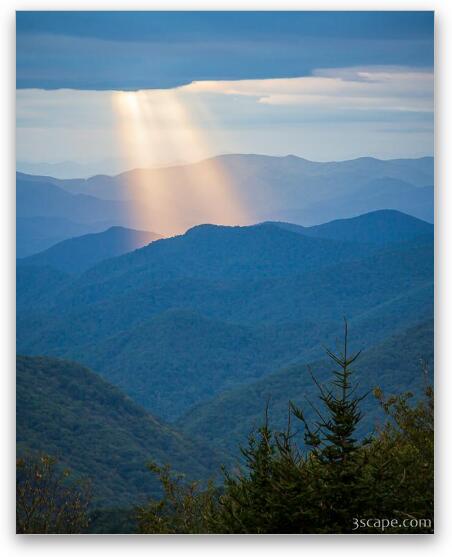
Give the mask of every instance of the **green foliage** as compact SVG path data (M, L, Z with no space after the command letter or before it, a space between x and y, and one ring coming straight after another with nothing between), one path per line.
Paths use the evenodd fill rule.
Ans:
M17 460L16 479L16 533L21 534L67 534L82 533L89 524L88 507L90 498L88 485L84 483L71 481L69 470L58 467L56 459L46 455L32 458L21 458Z
M148 465L150 471L158 476L163 488L163 496L160 500L152 499L145 505L136 509L139 527L139 533L148 534L194 534L214 532L214 517L218 503L213 485L209 484L207 489L202 489L199 482L186 482L182 475L173 475L169 466L160 467L154 463Z
M320 392L321 410L315 409L316 420L312 426L297 405L291 405L292 415L305 426L305 443L303 453L296 445L290 419L286 432L273 433L268 426L268 418L256 437L251 435L247 449L243 449L245 470L234 477L225 475L225 493L221 496L217 523L221 531L232 533L351 533L355 531L355 521L371 519L426 520L432 523L417 523L415 528L404 523L386 529L386 533L420 533L433 531L433 390L427 386L425 398L412 407L409 403L410 394L385 399L379 390L375 394L390 421L372 438L359 441L355 437L356 429L362 417L359 407L365 395L358 396L351 378L351 367L358 355L347 356L347 328L343 353L338 356L328 350L328 355L339 366L328 386L315 381ZM369 525L357 531L376 533Z
M138 527L135 509L131 507L117 508L102 507L91 511L89 515L89 524L86 530L86 534L134 534L138 533Z
M351 365L359 354L349 357L347 353L347 324L345 330L344 353L338 356L328 351L329 356L338 367L329 386L324 386L315 380L324 412L314 409L317 417L314 427L310 426L303 412L294 404L289 405L291 414L305 426L305 444L309 452L302 456L294 443L290 418L286 433L272 434L268 426L268 418L259 432L259 441L251 436L248 449L243 450L247 472L236 478L226 477L226 491L222 499L222 518L229 532L275 533L280 532L312 533L341 532L347 524L350 531L361 490L359 479L362 460L360 449L362 445L355 440L354 434L361 417L358 406L363 397L355 397L351 382Z
M408 392L400 396L385 397L380 389L376 389L375 395L387 416L388 420L373 440L366 453L367 460L366 469L368 474L367 483L370 494L368 516L393 516L402 519L431 519L432 525L418 530L427 533L433 533L434 500L434 414L433 387L426 385L424 398L414 404L410 403L414 395ZM387 532L409 533L411 529L397 527Z
M220 460L200 442L187 440L176 430L161 423L114 387L107 383L91 371L75 363L50 358L17 356L17 452L20 457L32 452L45 452L59 457L63 463L69 464L75 475L92 478L93 504L97 506L125 506L137 503L153 493L156 497L160 491L159 483L147 481L146 462L151 458L161 463L172 462L175 469L195 478L204 478L214 474L219 467Z
M314 347L321 332L315 323L300 323L285 327L283 331L277 326L252 327L209 319L189 310L170 310L149 320L137 327L114 336L106 341L90 345L88 349L89 359L93 366L142 405L165 420L171 421L195 405L227 389L256 380L268 374L270 370L279 368L289 357L294 357L302 351Z
M186 483L181 476L174 477L168 467L150 466L150 470L158 475L165 495L159 500L153 499L137 510L140 533L237 533L241 534L388 533L433 533L433 391L430 386L425 388L425 397L414 404L410 404L411 394L385 398L378 389L375 394L388 418L387 423L370 439L360 442L353 439L355 426L359 420L359 398L353 397L348 366L354 357L337 358L343 369L329 387L321 386L324 392L323 407L327 414L319 418L315 429L310 427L299 408L293 407L291 414L306 425L304 451L297 446L290 417L285 432L274 432L269 428L267 412L264 423L256 433L250 435L247 446L242 449L245 464L234 474L226 473L222 488L200 489L199 483ZM384 520L392 524L383 528L374 525ZM340 390L335 394L325 390L335 386ZM365 523L357 529L356 521Z
M221 510L220 523L225 531L231 533L265 533L277 531L277 524L271 524L273 515L271 502L268 497L275 483L273 462L276 450L272 433L268 426L268 416L266 412L266 420L263 426L259 428L257 435L251 434L248 440L248 447L242 449L247 475L241 475L237 478L225 472L225 493L221 499Z

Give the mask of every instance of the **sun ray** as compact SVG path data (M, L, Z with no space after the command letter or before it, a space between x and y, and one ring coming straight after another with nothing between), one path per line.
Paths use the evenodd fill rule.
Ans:
M113 93L113 107L117 117L120 146L131 166L141 169L157 165L164 160L184 159L201 161L194 164L177 166L177 180L175 170L170 168L162 168L149 171L137 170L129 174L129 186L133 205L133 219L142 226L166 234L180 233L190 226L203 223L228 224L246 224L249 220L241 202L235 185L219 162L211 157L211 147L206 132L206 114L201 124L197 118L197 111L191 99L189 104L178 90L152 90L146 91Z

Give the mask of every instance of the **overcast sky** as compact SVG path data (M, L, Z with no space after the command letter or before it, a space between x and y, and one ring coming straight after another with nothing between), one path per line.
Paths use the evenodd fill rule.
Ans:
M431 12L277 12L193 13L17 12L17 159L36 162L89 161L130 157L136 150L136 159L128 164L166 164L231 152L249 152L281 155L294 154L315 160L335 160L369 155L383 158L424 156L433 154L433 16ZM149 148L143 153L143 135ZM132 91L123 97L117 91Z

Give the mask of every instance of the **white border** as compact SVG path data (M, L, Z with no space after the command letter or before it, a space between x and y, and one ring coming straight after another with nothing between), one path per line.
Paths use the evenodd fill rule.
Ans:
M452 547L451 502L452 438L447 436L452 426L452 361L446 344L452 333L451 300L452 268L446 253L451 251L452 209L451 157L447 152L452 124L450 102L452 98L451 81L447 69L451 67L446 53L452 54L452 2L448 0L416 0L306 1L237 0L204 2L176 1L156 2L141 0L99 2L90 0L66 1L1 0L0 7L1 20L0 45L2 77L0 89L2 117L0 156L2 172L0 214L2 229L0 237L3 265L0 271L0 285L2 314L0 336L3 365L0 370L3 382L1 411L2 443L3 453L0 459L1 500L0 529L0 549L4 555L62 556L83 555L88 557L102 551L113 557L127 551L146 556L169 554L201 557L241 555L271 556L281 549L295 556L305 553L318 556L353 557L391 555L406 556L449 555ZM437 411L436 434L436 534L432 536L199 536L14 536L14 460L15 450L14 427L14 258L14 222L15 210L14 195L15 157L14 148L15 126L14 109L15 87L15 10L153 10L185 9L206 10L245 10L435 10L436 44L436 331L436 399Z

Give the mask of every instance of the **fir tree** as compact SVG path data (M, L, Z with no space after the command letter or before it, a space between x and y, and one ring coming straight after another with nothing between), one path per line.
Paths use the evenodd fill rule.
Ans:
M351 532L353 524L352 519L358 516L363 507L366 490L363 480L363 453L360 448L369 441L358 441L355 436L357 427L362 418L359 406L368 393L361 396L356 395L358 385L352 382L352 364L359 358L360 352L348 355L348 325L345 321L343 353L335 354L330 350L326 350L327 354L337 367L333 372L334 379L326 386L321 384L312 376L319 390L319 399L323 406L323 411L312 406L317 417L313 427L309 424L303 412L296 405L291 404L293 414L305 425L305 443L310 452L309 460L313 470L312 479L314 484L312 505L317 508L318 524L313 526L316 531Z
M312 427L299 407L291 402L286 432L273 433L268 426L268 412L257 438L251 435L247 449L242 449L245 461L246 472L234 478L226 474L225 491L221 503L223 524L228 532L269 533L336 533L352 531L354 518L365 508L367 493L363 478L364 452L360 449L368 442L356 440L356 429L361 419L359 405L365 396L356 395L357 386L352 383L352 365L360 354L348 355L348 326L345 322L343 353L337 355L327 349L327 354L337 366L330 384L324 387L313 377L319 389L319 399L323 407L322 412L312 405L317 418ZM291 414L303 423L305 430L305 450L301 451L294 441L295 435L292 430Z
M276 449L274 438L268 422L268 403L265 414L265 421L256 434L252 433L249 437L247 447L241 449L247 472L234 477L225 471L225 495L220 498L221 509L220 520L222 530L231 533L270 533L277 530L273 522L272 503L272 494L275 486L274 471L274 464Z
M356 531L356 521L382 517L389 519L408 519L415 522L403 527L385 528L385 533L433 532L433 389L427 385L425 399L410 405L410 393L387 398L378 390L374 393L389 421L370 439L359 439L357 432L361 419L360 403L368 394L358 395L352 367L360 353L348 354L348 328L345 322L343 349L338 355L327 349L328 356L335 363L332 380L325 386L312 377L319 390L320 409L311 403L314 417L311 421L300 408L290 402L286 431L276 433L270 428L267 405L264 423L255 434L250 435L247 447L242 449L244 467L236 475L225 473L224 485L218 489L200 490L198 484L187 484L172 480L167 469L152 468L159 473L165 495L161 501L151 501L140 513L140 531L144 533L289 533L383 533L365 524ZM299 446L293 426L293 416L304 425L304 446Z

